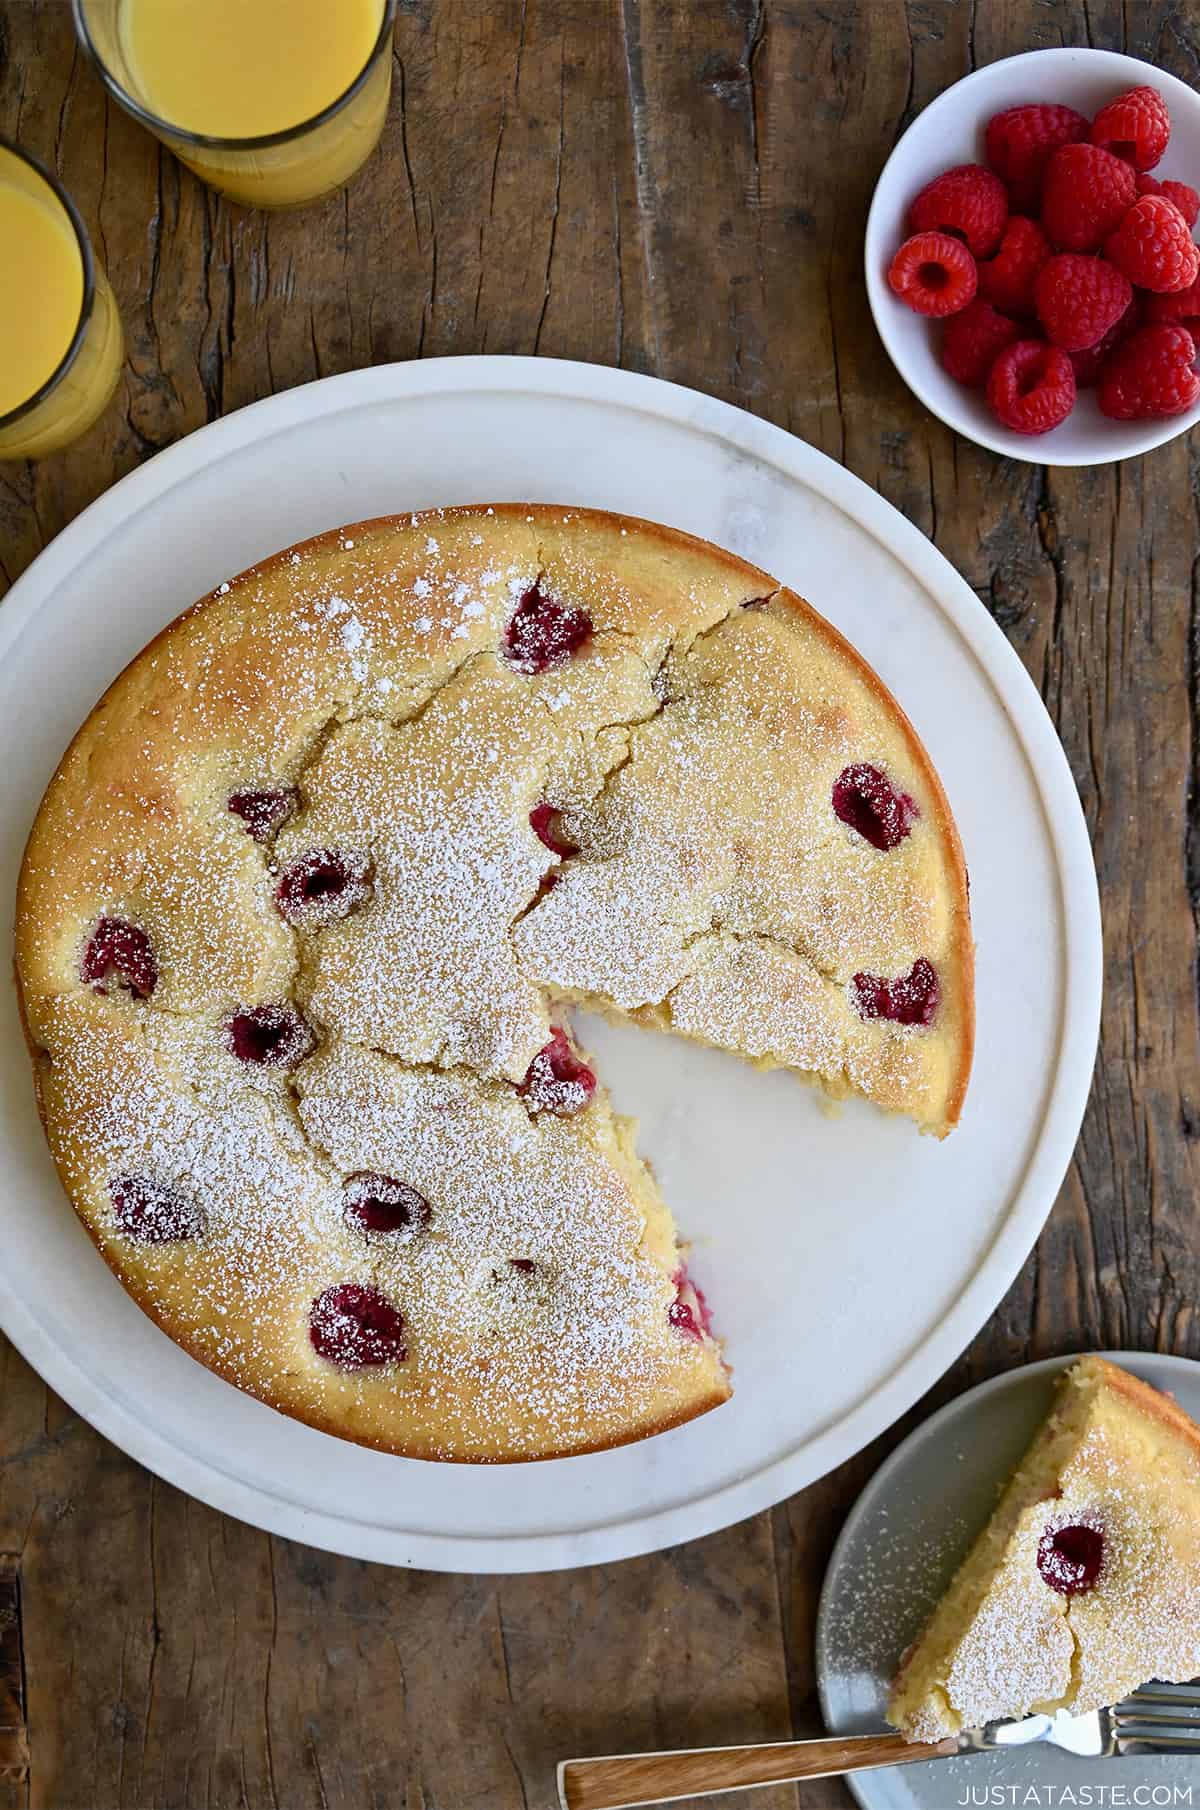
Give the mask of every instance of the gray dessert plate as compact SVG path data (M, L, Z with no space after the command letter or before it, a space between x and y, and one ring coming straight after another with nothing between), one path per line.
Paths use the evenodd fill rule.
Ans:
M996 1502L997 1495L1050 1406L1055 1380L1074 1358L1049 1359L996 1377L962 1395L917 1428L884 1463L856 1502L841 1532L826 1573L818 1614L816 1653L819 1695L826 1726L833 1734L859 1734L883 1729L889 1681L905 1648L917 1634ZM1200 1805L1200 1759L1177 1757L1088 1760L1040 1746L866 1772L846 1780L864 1810L943 1810L982 1804L1052 1807L1075 1804ZM1173 1397L1200 1421L1200 1362L1148 1353L1111 1352L1102 1354Z

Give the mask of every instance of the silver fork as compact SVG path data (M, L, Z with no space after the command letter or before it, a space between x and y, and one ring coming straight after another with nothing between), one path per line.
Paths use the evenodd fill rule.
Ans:
M1116 1706L1078 1717L1037 1715L1020 1721L996 1722L934 1744L909 1743L895 1733L565 1760L558 1765L557 1779L560 1810L619 1810L771 1784L796 1781L873 1768L1046 1743L1082 1757L1102 1758L1157 1754L1200 1755L1200 1679L1188 1685L1149 1684Z

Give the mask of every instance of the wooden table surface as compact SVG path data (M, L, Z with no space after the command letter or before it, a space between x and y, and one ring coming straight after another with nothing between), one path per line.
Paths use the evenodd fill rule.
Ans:
M0 1339L0 1648L0 1808L332 1810L550 1810L554 1760L567 1754L784 1737L817 1730L811 1630L823 1565L846 1508L885 1451L928 1408L993 1372L1077 1347L1132 1347L1200 1356L1200 1260L1194 1211L1200 1132L1196 911L1200 890L1194 436L1121 466L1051 472L977 451L927 416L892 371L868 318L860 247L876 172L911 116L969 68L1037 45L1088 44L1130 51L1192 82L1200 81L1200 0L425 0L401 0L394 100L382 146L346 194L291 216L246 212L210 194L106 99L76 50L66 0L0 0L0 129L54 164L81 208L114 284L129 335L129 361L113 408L79 445L39 466L0 466L0 591L113 479L208 420L285 387L374 362L454 353L534 353L618 364L698 387L780 423L857 472L919 526L964 574L1024 660L1062 735L1094 840L1106 915L1107 997L1092 1101L1069 1177L1034 1255L972 1348L907 1420L838 1473L755 1519L692 1545L612 1567L509 1579L406 1573L324 1555L229 1520L157 1481L71 1414ZM759 1793L755 1810L849 1804L832 1783ZM29 1764L12 1732L23 1653Z

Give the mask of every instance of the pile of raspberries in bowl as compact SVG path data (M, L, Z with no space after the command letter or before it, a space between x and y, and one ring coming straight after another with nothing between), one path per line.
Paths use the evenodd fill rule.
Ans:
M986 161L948 169L925 185L908 209L909 236L892 257L887 279L893 294L917 313L942 321L939 361L952 379L983 394L995 419L1017 434L1040 435L1059 425L1073 410L1079 390L1094 386L1100 412L1117 421L1147 420L1185 413L1200 400L1193 325L1200 331L1200 252L1191 236L1200 208L1195 188L1152 175L1167 149L1171 127L1167 105L1155 88L1140 85L1107 102L1091 120L1066 105L1036 104L1011 107L987 120Z

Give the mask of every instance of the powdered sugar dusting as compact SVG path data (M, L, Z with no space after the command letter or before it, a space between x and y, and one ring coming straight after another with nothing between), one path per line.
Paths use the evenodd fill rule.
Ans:
M340 1169L397 1172L432 1203L428 1235L407 1245L375 1247L375 1284L406 1306L414 1350L433 1346L439 1353L436 1418L440 1438L453 1442L459 1389L469 1381L472 1416L481 1408L518 1443L529 1420L553 1422L570 1443L587 1438L588 1428L617 1422L632 1383L651 1389L686 1361L667 1321L672 1284L642 1249L642 1218L598 1143L547 1115L534 1118L511 1089L487 1087L465 1072L421 1072L359 1047L331 1043L297 1078L301 1118L308 1135ZM478 1376L480 1349L489 1353L486 1374Z
M21 973L55 1152L72 1197L118 1272L176 1337L236 1381L293 1412L386 1446L436 1456L538 1455L636 1436L717 1400L726 1392L716 1347L671 1325L678 1257L668 1216L602 1093L565 1068L546 1097L522 1085L569 997L584 996L922 1112L937 1036L867 1025L847 1012L845 976L883 947L898 965L912 950L937 957L948 937L944 870L925 815L884 871L831 815L828 778L853 756L888 764L889 718L815 637L769 612L738 616L724 567L665 594L660 565L648 566L644 606L625 529L619 574L564 522L489 510L413 516L410 528L361 528L220 589L133 666L51 790ZM151 999L90 995L78 975L79 942L103 912L118 912L148 938L161 976ZM328 1292L350 1335L355 1303L383 1298L377 1328L402 1322L404 1351L375 1374L326 1363L310 1340L313 1302ZM512 615L550 561L547 595L591 626L552 670L521 670L503 655ZM347 1184L363 1173L389 1178L429 1204L419 1237L369 1235L346 1214ZM136 1245L113 1216L113 1174L145 1177L139 1200L197 1202L203 1234ZM307 1029L286 1062L236 1059L229 1024L273 1025L299 1012ZM278 796L297 801L250 836L229 798ZM565 836L549 848L529 822L536 805L549 804Z
M489 653L468 664L413 717L394 726L367 720L335 728L306 779L307 809L276 840L276 859L286 867L309 847L370 848L373 862L373 906L340 924L330 924L306 945L299 992L316 1019L346 1037L415 1062L467 1067L518 1083L549 1036L546 992L522 970L512 927L536 898L551 862L529 822L530 808L545 790L570 784L600 727L654 708L642 662L618 649L599 667L576 666L554 681L570 689L574 708L566 722L543 707L537 687Z
M781 625L756 611L727 619L667 663L656 717L632 730L627 757L595 799L563 817L567 836L581 849L556 886L520 924L516 943L531 974L556 989L609 1002L703 1041L816 1074L833 1092L855 1089L936 1122L945 1090L944 1054L937 1039L867 1025L855 1007L851 977L873 960L901 973L909 959L942 958L952 929L937 883L938 852L920 825L901 847L882 853L838 822L831 805L833 782L851 747L872 748L883 736L847 708L844 682L816 652L799 674L781 658Z

